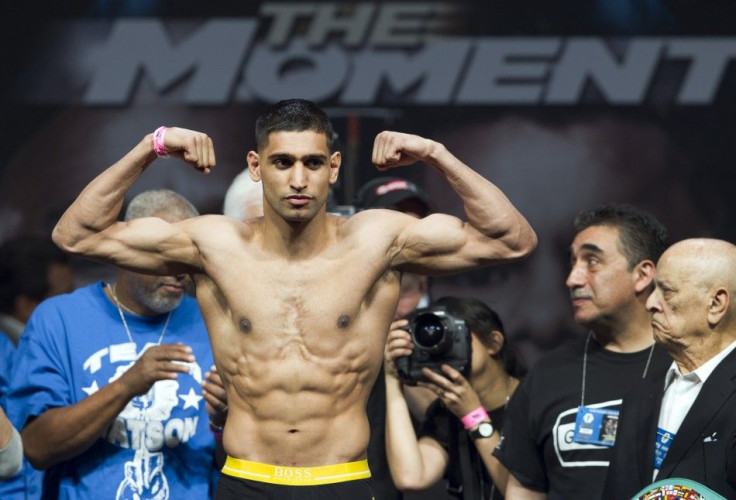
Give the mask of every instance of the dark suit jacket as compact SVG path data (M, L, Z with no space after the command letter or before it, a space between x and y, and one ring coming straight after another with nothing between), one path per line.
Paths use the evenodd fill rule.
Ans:
M729 499L736 499L736 479L726 471L735 467L729 460L730 446L736 434L736 350L733 350L715 369L705 383L689 411L672 443L656 480L676 477L694 480L705 485ZM652 481L654 455L657 427L664 388L664 377L643 383L629 393L624 399L618 425L617 435L604 490L604 498L615 500L629 499Z

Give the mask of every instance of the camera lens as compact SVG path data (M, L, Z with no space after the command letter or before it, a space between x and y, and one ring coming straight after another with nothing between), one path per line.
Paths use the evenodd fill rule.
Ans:
M427 349L436 348L440 344L444 338L444 326L439 318L433 314L421 314L416 320L416 325L414 331L414 338L416 343L420 346Z

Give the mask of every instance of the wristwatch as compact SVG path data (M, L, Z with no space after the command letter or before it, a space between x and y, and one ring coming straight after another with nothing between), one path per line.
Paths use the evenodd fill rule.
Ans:
M469 432L470 438L474 440L476 439L487 438L491 437L494 431L494 429L490 421L484 421L479 424L477 428Z

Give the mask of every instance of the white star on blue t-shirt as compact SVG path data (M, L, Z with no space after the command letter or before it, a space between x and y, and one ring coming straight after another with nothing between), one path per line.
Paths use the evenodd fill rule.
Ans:
M183 409L187 408L192 407L199 409L199 402L203 397L196 394L193 388L190 388L189 393L185 395L179 395L178 397L184 401L184 405Z

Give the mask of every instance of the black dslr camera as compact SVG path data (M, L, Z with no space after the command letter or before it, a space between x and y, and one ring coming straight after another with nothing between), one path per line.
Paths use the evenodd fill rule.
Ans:
M444 374L441 370L441 364L447 364L460 372L467 378L470 370L471 356L471 334L464 320L450 315L442 306L418 309L407 318L409 322L405 328L411 335L414 349L411 355L398 358L394 361L400 378L405 384L415 385L418 380L427 380L422 373L422 368L426 367L437 373Z

